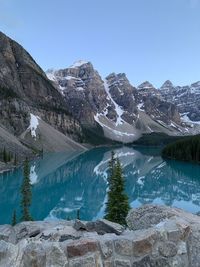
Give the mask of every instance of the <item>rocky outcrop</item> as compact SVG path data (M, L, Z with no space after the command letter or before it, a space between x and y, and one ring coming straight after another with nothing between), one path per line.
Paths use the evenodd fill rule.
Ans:
M161 86L160 91L161 95L164 100L172 103L176 105L177 106L182 118L182 121L187 125L191 126L192 128L196 126L200 120L200 108L199 104L200 96L200 82L197 82L187 86L175 86L169 81L167 81Z
M83 140L83 132L80 124L70 113L69 109L60 93L52 84L48 79L43 71L23 47L2 33L0 31L0 130L0 148L5 147L9 152L17 154L19 160L31 153L31 149L35 148L34 139L29 139L28 143L20 138L23 133L28 131L30 127L30 119L31 113L40 117L49 127L53 127L54 132L57 131L57 138L54 133L55 141L59 139L62 135L66 135L64 143L75 142L68 139L72 138L77 141ZM45 146L45 150L52 151L52 144L50 142L43 144L41 139L41 147ZM47 138L52 140L52 136L51 132L46 131ZM8 132L8 136L4 135L4 131ZM63 149L67 150L67 146L63 145ZM57 151L56 147L53 151ZM23 145L19 143L22 141Z
M76 119L80 121L83 126L87 128L94 128L94 132L98 132L97 124L103 129L103 133L107 138L125 143L131 142L137 139L144 133L159 132L163 132L170 135L177 134L183 134L181 127L180 117L176 107L172 104L162 100L159 91L148 82L141 84L137 89L132 86L124 73L112 73L103 80L90 62L78 61L73 65L66 69L54 71L50 69L47 73L48 77L62 94Z
M31 111L40 110L40 112L44 114L44 118L47 119L47 122L56 127L61 127L55 123L54 125L53 124L54 121L50 119L46 116L46 112L50 110L56 117L59 114L64 114L68 115L68 120L70 119L69 110L65 104L64 106L64 100L60 93L56 89L47 78L46 75L33 59L26 51L23 47L2 33L0 33L0 89L1 87L0 93L1 117L0 122L15 134L21 134L28 126L28 117ZM63 132L66 132L65 127L62 127Z
M24 266L35 267L65 266L70 267L76 267L115 266L119 267L123 266L128 267L175 267L199 267L200 244L200 220L199 216L193 215L182 210L163 206L147 205L137 209L131 210L127 218L127 222L130 229L125 229L120 225L103 220L95 221L97 222L65 221L33 222L26 222L18 224L13 227L9 225L4 225L0 226L0 266L5 267L9 267L13 266L18 267Z

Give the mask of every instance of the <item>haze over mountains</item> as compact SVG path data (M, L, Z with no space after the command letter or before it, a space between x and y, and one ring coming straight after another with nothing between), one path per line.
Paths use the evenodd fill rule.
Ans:
M2 33L0 33L0 128L0 148L6 145L11 152L21 154L31 153L31 149L50 151L81 151L87 148L79 143L93 143L94 136L101 143L112 141L119 141L125 143L133 142L144 134L149 134L153 132L175 135L195 134L200 131L200 112L198 101L200 94L200 81L189 86L174 86L170 81L166 81L160 89L156 89L151 83L145 82L136 88L131 84L124 73L112 73L106 77L101 77L90 62L80 61L65 69L55 70L50 70L45 74L30 55L17 43Z

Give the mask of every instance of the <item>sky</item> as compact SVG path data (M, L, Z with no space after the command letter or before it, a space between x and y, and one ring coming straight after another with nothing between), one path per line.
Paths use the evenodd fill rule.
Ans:
M0 0L0 30L21 44L44 70L51 68L59 69L68 67L74 62L81 59L90 61L103 77L113 72L119 73L124 72L133 85L136 86L147 80L159 88L165 80L169 79L176 85L186 85L200 80L200 0L33 0Z

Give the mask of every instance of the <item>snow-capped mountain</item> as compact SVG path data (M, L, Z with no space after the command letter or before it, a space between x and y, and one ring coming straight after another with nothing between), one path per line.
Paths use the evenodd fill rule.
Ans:
M48 77L62 94L74 117L81 123L83 127L96 129L99 125L103 131L104 136L110 139L127 143L136 140L144 133L159 132L163 132L170 135L182 135L187 131L182 125L178 111L175 105L162 99L160 91L155 88L148 82L143 83L137 88L131 85L128 79L124 73L115 74L111 73L104 80L90 62L80 60L68 68L59 70L50 70L46 73Z
M161 86L160 91L161 95L164 100L174 104L178 109L179 112L181 116L181 119L184 124L185 121L185 125L190 125L193 129L197 128L197 132L199 127L198 126L200 123L200 82L198 82L194 83L189 86L175 86L169 81L167 81Z
M68 68L57 70L48 70L46 75L24 48L0 32L0 42L2 49L0 53L0 128L4 128L6 135L3 130L0 134L0 149L8 145L7 139L12 137L15 145L9 146L9 151L27 151L27 146L38 150L55 151L65 149L73 151L78 149L83 150L84 148L74 141L85 143L104 143L112 140L127 143L136 140L144 133L161 132L170 135L179 135L199 133L200 125L199 101L200 93L200 82L195 83L190 86L176 87L168 80L160 89L156 89L150 82L144 82L137 88L132 85L124 73L112 73L106 77L102 77L89 61L82 60L76 62ZM51 145L57 142L57 148Z

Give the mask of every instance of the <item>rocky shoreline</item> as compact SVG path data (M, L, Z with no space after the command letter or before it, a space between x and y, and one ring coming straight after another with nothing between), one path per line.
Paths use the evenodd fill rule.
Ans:
M196 215L191 214L179 209L163 206L149 205L145 205L140 208L131 210L127 218L128 229L122 226L105 220L99 220L94 222L74 221L46 221L26 222L20 223L13 227L9 225L0 225L0 266L5 267L91 267L109 267L113 266L118 267L163 267L167 266L188 267L198 267L200 260L200 217Z

